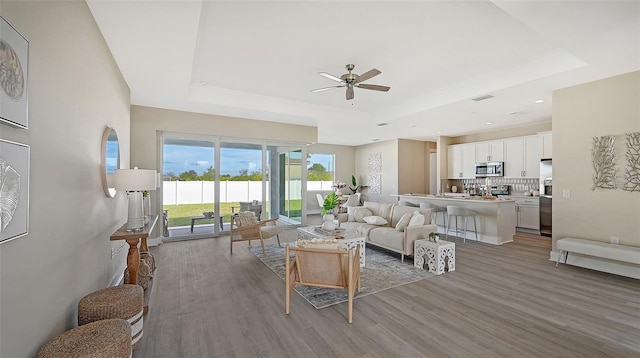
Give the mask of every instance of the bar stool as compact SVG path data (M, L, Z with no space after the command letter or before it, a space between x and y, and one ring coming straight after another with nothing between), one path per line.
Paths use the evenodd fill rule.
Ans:
M420 208L429 208L433 210L435 220L433 222L437 225L438 212L442 214L443 222L443 228L447 228L447 222L445 212L446 212L446 208L441 206L439 206L429 203L420 203Z
M450 230L450 226L452 218L453 217L455 221L455 231L456 235L463 232L463 242L466 242L467 225L467 221L468 217L473 216L474 228L473 232L475 233L476 241L478 241L477 233L477 229L476 218L477 212L473 210L464 207L453 205L447 205L447 212L449 217L445 237L448 238L448 234ZM459 216L464 218L464 230L458 230L457 220Z

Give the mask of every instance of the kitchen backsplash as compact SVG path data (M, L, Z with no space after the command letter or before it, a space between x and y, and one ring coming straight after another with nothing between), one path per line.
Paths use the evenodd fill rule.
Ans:
M522 194L531 190L539 190L539 179L533 178L512 178L490 177L492 178L472 179L460 179L462 189L458 189L459 192L463 192L465 188L476 187L476 188L487 185L487 180L489 180L491 186L508 185L511 187L511 195L517 195Z

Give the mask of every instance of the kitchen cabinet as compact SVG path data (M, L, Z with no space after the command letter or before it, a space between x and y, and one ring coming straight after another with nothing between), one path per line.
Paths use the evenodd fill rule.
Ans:
M540 225L539 202L539 197L508 197L514 200L516 204L515 208L516 214L516 227L519 228L534 230L540 230Z
M539 168L542 151L542 142L540 137L536 136L529 136L525 137L521 137L508 139L504 141L505 175L506 178L539 178Z
M542 158L549 159L553 158L552 157L552 133L544 133L540 135L540 136L542 143Z
M473 143L466 144L452 145L448 146L448 179L470 179L475 178L475 144Z
M497 140L499 141L480 142L476 144L476 163L495 162L499 162L504 161L504 140Z

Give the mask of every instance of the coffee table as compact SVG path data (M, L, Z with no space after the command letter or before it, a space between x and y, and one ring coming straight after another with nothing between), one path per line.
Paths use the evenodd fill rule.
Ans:
M348 250L358 245L359 246L360 260L360 268L365 267L365 238L356 234L345 235L344 239L337 239L337 240L343 250ZM320 226L310 226L308 227L303 227L297 228L297 233L298 239L303 240L310 240L314 238L331 239L335 239L334 236L327 235L320 232L316 231L316 228L320 228Z

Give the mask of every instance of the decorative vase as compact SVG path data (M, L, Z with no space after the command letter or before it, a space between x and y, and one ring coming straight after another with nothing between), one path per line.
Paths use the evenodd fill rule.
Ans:
M335 218L336 217L332 214L327 214L323 216L323 220L322 229L331 231L336 229Z
M143 211L144 225L146 225L149 223L150 219L150 197L148 194L145 196L143 196Z
M335 192L335 194L339 196L343 195L342 191L340 190L342 189L337 189Z

